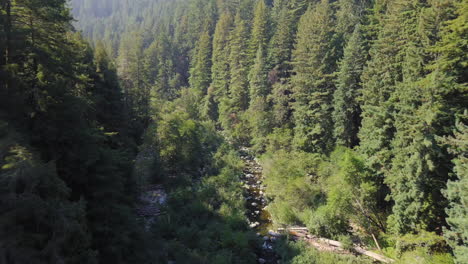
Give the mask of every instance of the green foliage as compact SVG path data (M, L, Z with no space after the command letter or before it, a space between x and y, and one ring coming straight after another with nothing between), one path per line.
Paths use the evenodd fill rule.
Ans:
M366 51L362 34L361 26L357 25L344 51L344 56L341 62L337 73L336 86L337 88L333 96L333 108L334 136L336 139L336 144L349 147L355 147L358 142L357 135L360 125L360 115L361 111L358 99L360 95L361 85L361 75L367 58Z
M262 50L262 55L266 50L269 38L270 32L270 20L269 7L266 5L264 0L259 0L255 6L253 22L252 23L252 29L251 38L249 46L250 52L250 57L253 62L256 55L258 59L258 50ZM265 77L264 81L267 79Z
M86 216L86 207L84 201L69 202L70 190L58 176L55 166L52 162L48 164L41 161L31 152L30 147L21 146L19 142L13 142L15 137L13 129L5 124L4 129L9 131L0 138L0 151L1 155L0 166L0 196L1 200L0 207L2 213L0 223L2 227L0 230L2 247L2 260L13 263L45 263L56 262L79 263L97 263L96 252L91 249L91 237L87 231Z
M454 134L454 137L446 138L445 141L450 146L449 151L457 157L452 161L455 165L454 170L456 177L454 180L450 180L447 184L447 188L444 193L450 203L446 211L448 215L447 219L446 219L451 229L445 230L444 235L447 241L454 251L455 258L457 263L462 263L466 261L468 257L468 239L467 218L468 210L466 202L468 198L467 194L468 182L468 159L467 155L468 131L468 126L463 122L466 122L468 118L466 111L457 124L457 129Z
M228 13L222 13L219 19L213 38L212 72L212 83L210 88L208 91L206 113L210 113L209 117L213 120L218 120L218 109L218 105L222 98L226 97L228 93L230 79L229 56L230 52L228 42L230 38L230 33L233 21L232 16Z
M338 237L338 241L342 243L342 248L346 250L351 251L354 249L354 245L352 240L350 236L348 235L341 235Z
M320 156L303 152L291 152L279 151L272 154L267 153L262 159L262 164L264 168L265 183L268 187L266 193L273 201L270 205L269 211L277 224L297 224L303 221L303 212L317 207L323 200L323 194L318 186L313 185L311 181L311 175L315 172L320 161ZM297 194L291 197L290 193Z
M223 128L229 133L240 121L242 113L247 109L249 96L248 91L248 50L247 41L248 33L247 22L242 19L240 13L235 16L234 28L231 34L229 45L230 56L229 57L230 80L228 93L225 98L222 98L219 114L220 114L219 120Z
M200 96L205 96L207 92L208 87L211 82L211 41L210 36L208 32L204 32L201 36L197 45L196 50L197 52L196 57L192 61L192 67L190 71L190 86L194 89L200 93Z
M332 110L332 97L335 87L329 75L335 71L337 55L333 49L328 48L333 45L334 40L333 17L333 11L328 1L324 0L313 7L308 9L299 22L297 37L297 43L293 52L293 57L292 61L295 74L292 78L294 103L294 146L298 149L312 152L327 153L331 150L332 138L332 134L327 132L333 129L331 116Z
M464 112L467 100L467 0L377 0L373 1L251 0L134 0L71 0L72 12L78 20L74 23L93 44L95 51L71 27L71 18L65 0L46 1L4 0L0 5L0 189L2 213L1 243L8 251L1 259L10 262L125 263L167 262L188 263L243 263L256 262L252 251L257 245L245 225L242 199L237 177L241 170L241 161L221 139L221 134L234 146L248 146L257 154L263 153L269 207L276 224L306 224L313 233L333 238L358 234L363 241L380 240L387 254L402 263L452 263L441 238L442 231L458 263L466 262L466 241L464 196L466 163ZM148 241L133 212L139 184L163 182L171 192L166 215L154 225L153 239ZM288 263L353 263L364 260L306 250L304 245L282 243L283 260ZM140 153L133 161L137 147L143 141Z
M285 241L281 241L279 248L280 253L285 264L286 263L294 264L337 263L344 263L348 264L359 263L365 264L366 263L372 263L372 261L364 257L349 256L345 255L336 254L329 252L322 252L315 249L305 244L305 242L297 242L297 243Z
M242 197L242 190L238 180L242 163L238 156L228 146L222 145L216 154L216 167L219 172L217 176L207 176L199 184L180 186L172 191L168 201L167 210L167 215L160 217L157 222L153 225L152 230L156 240L162 242L158 255L159 262L171 260L183 263L255 263L256 259L252 249L256 242L255 235L248 230L244 217L244 205Z
M386 242L386 248L382 249L386 255L396 260L395 263L399 263L403 264L410 263L454 263L453 258L450 253L446 253L446 245L444 240L440 236L433 233L424 231L420 231L415 234L409 234L402 236L390 236L384 237L384 246Z
M191 118L188 111L179 106L180 103L184 97L182 99L166 106L168 107L161 114L156 133L160 157L165 169L169 175L174 175L186 173L197 175L200 170L209 169L210 160L220 141L219 137L215 134L214 127L208 122L202 122Z

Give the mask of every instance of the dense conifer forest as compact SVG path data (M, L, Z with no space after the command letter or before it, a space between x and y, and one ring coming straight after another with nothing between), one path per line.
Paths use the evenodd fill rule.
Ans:
M399 263L468 263L468 0L70 0L0 0L0 264L85 263L294 263L377 263L355 251L357 245ZM265 236L248 218L251 213L250 191L246 195L246 164L257 164L262 176L255 190L267 207L270 237ZM141 211L144 193L163 197L150 217ZM342 242L340 254L311 244L317 237ZM307 230L307 241L290 232L278 237L275 232L291 227Z

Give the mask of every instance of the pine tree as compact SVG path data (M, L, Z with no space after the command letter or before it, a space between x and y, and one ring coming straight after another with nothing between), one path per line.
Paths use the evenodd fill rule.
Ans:
M358 23L344 51L344 57L340 63L336 81L336 90L334 94L333 103L334 109L333 113L334 131L334 136L336 140L336 144L349 147L355 147L358 143L357 135L360 125L360 115L361 111L358 99L360 95L361 85L361 77L367 58L367 51L365 46L365 42L363 38L361 26Z
M122 37L122 41L120 42L118 62L118 71L120 80L126 99L126 107L130 111L132 116L140 120L143 120L148 117L146 115L148 106L146 100L148 97L148 89L144 80L145 75L144 72L143 41L141 34L137 33L133 33Z
M111 132L122 132L124 125L125 116L121 116L124 112L123 97L114 63L110 59L102 43L98 42L95 49L94 62L96 68L96 72L94 76L95 90L95 101L96 105L99 105L100 111L96 113L99 122L104 125L106 131Z
M264 52L261 45L259 45L254 64L249 74L249 90L250 100L248 112L248 116L252 132L251 133L254 145L261 145L256 148L261 148L264 146L261 146L263 139L268 133L270 129L270 115L268 107L267 96L269 93L268 88L266 66L264 56Z
M233 124L237 123L240 114L247 109L248 105L248 47L247 43L248 33L247 23L241 17L239 13L235 17L234 27L229 44L230 55L229 57L230 79L228 96L222 99L220 109L220 119L221 123L225 129L230 129Z
M268 89L266 65L264 56L264 50L260 44L257 50L256 56L253 67L250 71L249 76L249 88L250 86L249 92L250 98L253 99L257 97L266 97L269 93Z
M261 46L262 51L266 51L267 45L268 44L270 25L269 10L267 6L264 1L265 0L261 0L257 2L257 3L255 8L251 36L249 50L250 61L254 61L257 51Z
M209 33L205 31L201 36L196 48L196 55L192 62L192 67L190 71L190 86L198 92L200 96L205 96L207 92L208 87L211 82L211 41Z
M444 142L450 145L449 151L456 157L453 161L455 165L453 170L456 177L447 183L447 188L444 193L445 197L450 201L449 205L446 211L448 215L446 220L450 227L450 230L445 230L444 235L449 244L454 251L455 258L457 263L466 263L468 260L468 192L468 127L466 123L468 120L468 115L466 111L465 112L457 123L455 132L453 137L445 138Z
M421 19L427 27L438 28L444 23L444 19L428 19L425 15L429 14L435 18L447 18L447 10L436 3L430 8L435 12L426 12L423 1L415 1L411 3L405 3L405 16L406 22L400 30L400 35L404 39L401 69L402 80L396 84L391 100L394 110L393 116L395 133L391 145L393 157L390 168L385 174L385 181L392 191L391 196L395 204L392 209L393 214L389 219L389 226L396 232L405 233L417 230L421 228L431 230L444 224L441 220L444 215L442 208L446 205L441 192L447 179L447 169L448 159L443 153L435 138L436 135L445 135L447 127L453 127L453 122L448 117L459 111L460 107L454 99L459 91L459 85L445 86L449 81L439 82L443 79L437 71L430 74L427 69L437 55L432 53L434 41L425 37L427 33L415 25L421 25Z
M241 18L240 14L237 14L234 24L234 29L231 36L232 36L229 43L230 47L230 56L229 60L230 70L230 80L229 95L232 101L232 107L233 107L242 111L246 110L248 106L248 48L247 44L248 32L247 23Z
M3 120L0 120L0 151L1 155L0 166L0 210L1 214L0 221L1 228L0 232L2 247L0 254L0 260L5 263L92 263L97 263L96 252L91 249L91 235L88 231L84 201L77 201L73 202L69 200L71 191L59 176L53 162L45 163L38 159L37 154L31 153L31 148L18 139L21 135Z
M404 51L405 40L402 34L403 30L402 26L409 3L405 4L400 1L394 1L388 9L382 24L383 27L379 34L378 38L374 43L370 51L371 58L363 73L362 77L363 85L361 101L362 116L362 124L359 134L360 145L359 150L365 155L368 167L373 169L380 181L383 181L383 172L389 169L389 165L391 157L390 144L394 134L394 120L392 115L394 110L390 98L394 92L396 83L402 80L402 54Z
M275 31L269 43L268 54L268 64L271 69L276 67L280 68L284 68L283 63L289 61L291 55L291 51L293 47L295 27L294 20L292 14L289 10L286 4L279 12Z
M336 13L336 30L337 36L343 43L347 43L350 39L354 31L356 24L361 23L365 14L365 10L369 5L370 0L338 0L336 3L337 10Z
M313 152L317 152L326 153L331 150L332 140L332 135L328 132L333 129L331 120L332 106L332 97L334 90L334 85L331 79L331 75L336 69L336 55L334 52L333 33L333 15L331 7L328 0L322 1L313 8L309 8L300 20L297 37L297 44L293 52L293 63L295 75L292 77L292 81L295 101L294 106L294 113L295 131L294 144L297 149Z
M228 92L230 80L229 57L230 52L228 42L229 44L230 35L232 24L232 18L230 13L223 13L219 19L216 28L213 38L212 70L212 83L208 91L205 109L205 113L211 113L209 117L213 120L218 120L218 106L220 99L226 96Z
M267 57L267 67L270 71L268 74L268 80L272 87L272 93L269 97L268 100L272 106L272 118L275 127L292 126L291 122L293 109L292 106L293 98L291 97L292 91L292 86L290 82L290 76L292 71L290 62L299 19L305 10L306 6L304 1L291 1L275 0L272 12L273 24L275 30L268 44Z

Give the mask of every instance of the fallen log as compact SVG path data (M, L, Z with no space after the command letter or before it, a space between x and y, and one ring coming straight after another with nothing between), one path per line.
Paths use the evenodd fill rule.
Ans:
M391 263L395 261L382 255L364 249L360 247L353 247L353 250L357 253L364 255L365 255L381 262L387 263ZM343 244L341 242L327 239L325 238L318 238L316 239L320 241L336 247L343 248Z

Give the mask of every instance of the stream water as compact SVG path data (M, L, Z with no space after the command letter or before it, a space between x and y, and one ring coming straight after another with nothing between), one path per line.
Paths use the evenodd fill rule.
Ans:
M263 180L262 168L253 156L249 152L248 148L242 148L240 152L241 157L245 164L244 171L241 180L244 190L245 205L247 210L247 217L249 225L257 234L263 240L261 249L257 254L259 263L270 263L274 264L278 263L278 257L274 250L275 244L278 234L272 230L272 223L271 216L267 209L268 207L268 200L264 193L265 191L265 185L263 184Z

